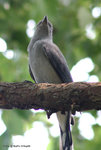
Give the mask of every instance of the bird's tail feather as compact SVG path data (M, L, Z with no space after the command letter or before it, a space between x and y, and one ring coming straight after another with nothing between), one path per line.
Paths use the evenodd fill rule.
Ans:
M72 150L72 137L70 129L71 119L71 112L70 111L68 112L64 113L66 114L61 114L61 112L57 112L57 116L59 123L61 134L62 148L62 150Z

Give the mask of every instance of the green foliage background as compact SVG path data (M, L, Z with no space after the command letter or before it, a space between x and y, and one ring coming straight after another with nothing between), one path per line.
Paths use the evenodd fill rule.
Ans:
M4 39L7 43L8 49L12 49L15 53L14 58L10 60L5 57L1 52L0 55L0 82L6 81L9 82L14 82L27 80L31 80L28 71L28 60L27 47L30 40L26 33L27 23L29 19L33 19L37 23L42 19L44 15L47 15L49 19L53 24L54 28L54 42L58 45L65 56L67 60L70 69L81 59L86 57L90 57L93 61L95 65L94 70L89 74L96 74L101 80L101 20L101 16L95 19L92 15L92 9L95 7L101 7L101 1L95 0L83 0L85 1L77 0L0 0L0 37ZM33 121L43 121L46 126L47 130L51 126L45 118L45 113L36 113L34 116L31 111L11 110L3 110L2 117L7 129L0 137L0 150L4 150L3 144L10 144L13 135L19 135L17 134L23 135L26 130L32 127ZM101 141L100 143L101 136L100 131L101 133L101 127L97 125L93 126L94 133L95 135L93 139L89 141L81 136L78 129L78 118L76 118L76 122L73 128L73 134L74 146L75 150L96 150L101 150ZM87 38L85 33L85 29L88 24L92 24L94 29L96 33L96 38L92 40ZM54 138L50 135L50 143L48 146L47 150L58 150L58 138ZM95 110L92 114L96 119L97 116ZM5 150L7 149L5 146Z

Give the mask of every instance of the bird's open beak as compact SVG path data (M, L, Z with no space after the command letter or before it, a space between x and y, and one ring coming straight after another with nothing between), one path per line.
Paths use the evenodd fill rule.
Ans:
M48 17L46 16L44 16L43 21L43 23L47 24L48 20Z

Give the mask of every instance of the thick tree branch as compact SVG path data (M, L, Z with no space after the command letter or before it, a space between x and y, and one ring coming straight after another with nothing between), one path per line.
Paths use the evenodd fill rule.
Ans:
M86 110L97 109L95 110L101 109L101 83L99 82L97 83L75 82L67 84L68 83L62 84L51 84L45 83L39 84L35 84L28 82L22 82L20 83L0 83L0 108L7 109L17 108L20 109L30 109L32 108L37 109L41 109L59 111L63 111L71 109L74 111L82 111Z

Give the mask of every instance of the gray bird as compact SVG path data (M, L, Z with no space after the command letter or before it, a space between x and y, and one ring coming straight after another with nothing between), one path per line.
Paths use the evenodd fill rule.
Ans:
M30 42L28 46L29 60L29 71L32 78L36 83L57 83L55 84L62 83L67 83L72 82L72 78L70 73L65 59L59 48L53 42L53 36L52 38L53 29L52 25L48 20L47 16L45 16L43 20L38 23L36 27L35 33ZM65 114L62 114L60 111L56 113L59 123L61 135L62 146L62 150L72 150L72 138L70 129L71 117L71 111L65 112Z

